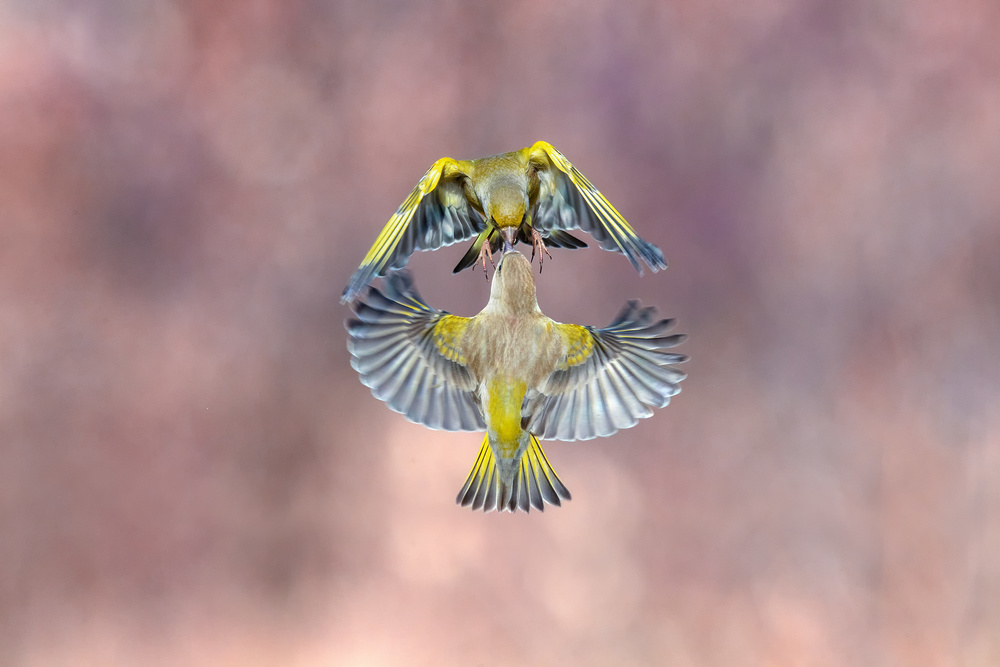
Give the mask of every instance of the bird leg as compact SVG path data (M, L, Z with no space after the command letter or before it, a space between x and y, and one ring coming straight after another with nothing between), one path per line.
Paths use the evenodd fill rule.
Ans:
M480 250L478 258L476 262L477 265L481 263L487 280L489 280L489 275L487 271L486 264L487 258L489 261L491 266L495 269L495 264L494 264L489 236L486 237Z
M537 250L539 258L539 272L541 273L543 261L543 253L551 258L553 258L544 244L544 240L540 233L536 229L532 228L531 232L532 248L532 255L531 259L533 260Z

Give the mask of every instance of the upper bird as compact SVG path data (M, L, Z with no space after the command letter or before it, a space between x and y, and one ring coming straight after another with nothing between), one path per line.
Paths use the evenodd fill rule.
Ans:
M472 160L457 160L446 157L436 161L387 223L343 292L342 302L351 301L376 277L404 266L414 250L431 250L475 237L475 242L455 268L456 272L490 258L503 240L512 245L519 241L532 243L534 252L548 254L545 246L575 248L586 247L586 243L565 231L579 228L589 233L606 249L624 253L641 275L640 259L655 272L666 267L662 250L638 236L630 225L593 185L555 147L539 140L532 146L508 153Z
M347 323L352 364L373 394L412 421L437 429L487 431L477 461L457 499L460 504L487 511L543 509L545 502L557 505L571 496L552 469L537 439L582 440L611 434L651 415L653 407L665 407L686 375L670 365L685 361L687 356L663 351L683 341L683 335L664 335L674 320L655 320L655 309L629 302L612 323L603 329L555 322L538 309L530 261L517 251L506 251L498 264L487 307L470 319L430 308L420 299L407 272L391 274L384 294L374 287L354 305L357 318Z

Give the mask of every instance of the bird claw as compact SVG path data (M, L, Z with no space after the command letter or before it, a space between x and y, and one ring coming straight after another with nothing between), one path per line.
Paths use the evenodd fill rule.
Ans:
M484 241L480 251L479 256L476 262L477 265L481 263L484 270L484 274L487 280L489 280L489 276L486 266L487 259L489 260L491 267L492 265L495 271L495 264L493 258L489 240L487 237Z
M552 256L549 252L544 244L544 240L540 233L536 229L532 229L531 237L532 243L532 251L531 260L533 260L537 249L539 258L539 273L541 273L543 263L544 255L548 255L551 260Z

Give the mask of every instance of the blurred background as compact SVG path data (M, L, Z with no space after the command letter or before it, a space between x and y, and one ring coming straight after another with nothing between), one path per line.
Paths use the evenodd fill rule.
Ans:
M5 0L0 15L0 665L1000 665L1000 47L1000 6L987 0L698 2L402 2L114 0ZM339 294L384 223L435 159L478 157L525 147L540 138L557 146L669 260L668 271L639 277L623 257L596 249L554 252L538 282L539 303L556 320L604 326L628 297L656 305L688 334L689 377L671 405L632 429L598 441L546 444L551 461L573 493L572 503L525 516L472 513L453 504L480 444L479 434L434 432L409 423L373 398L349 366ZM417 285L431 305L469 316L485 305L490 287L480 271L451 275L465 244L412 258Z

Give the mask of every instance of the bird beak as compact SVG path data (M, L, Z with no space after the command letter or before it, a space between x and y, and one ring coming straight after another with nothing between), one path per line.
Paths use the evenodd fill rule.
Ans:
M506 227L502 229L502 235L504 240L503 249L503 253L513 249L518 229L517 227Z

